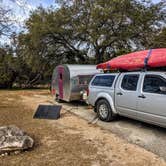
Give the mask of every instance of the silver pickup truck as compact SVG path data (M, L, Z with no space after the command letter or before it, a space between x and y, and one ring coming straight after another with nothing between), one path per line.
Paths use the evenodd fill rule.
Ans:
M129 72L102 74L98 74L94 76L89 85L89 90L88 103L94 107L94 111L97 112L98 117L102 120L107 122L112 120L118 115L129 117L143 121L161 126L166 127L166 72L155 72L149 71L143 72Z

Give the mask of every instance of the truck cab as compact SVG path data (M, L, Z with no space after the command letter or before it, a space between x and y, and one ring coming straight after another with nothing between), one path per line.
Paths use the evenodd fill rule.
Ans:
M114 119L118 115L120 115L136 119L166 127L166 72L150 71L138 71L136 72L125 72L119 73L99 74L95 75L89 85L89 93L88 102L93 106L95 111L101 120L106 121L110 121Z

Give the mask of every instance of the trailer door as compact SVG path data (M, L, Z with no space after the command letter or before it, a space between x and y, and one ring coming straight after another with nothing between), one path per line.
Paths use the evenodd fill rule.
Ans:
M59 67L58 70L58 82L59 94L59 98L62 99L63 99L63 80L64 72L64 68L63 67Z

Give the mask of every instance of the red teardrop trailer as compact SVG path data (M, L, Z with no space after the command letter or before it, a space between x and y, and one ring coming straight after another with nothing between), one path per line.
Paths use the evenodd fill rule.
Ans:
M52 77L51 90L52 94L54 95L56 99L71 102L69 101L79 100L83 100L83 94L80 92L87 91L88 89L88 85L91 79L95 74L100 73L100 70L97 70L95 65L76 65L62 64L64 65L59 65L54 69Z

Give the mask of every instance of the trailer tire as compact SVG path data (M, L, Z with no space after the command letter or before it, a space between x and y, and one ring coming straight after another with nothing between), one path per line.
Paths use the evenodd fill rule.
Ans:
M59 94L58 96L57 94L55 99L57 103L62 103L63 101L59 98Z
M113 114L112 109L110 105L106 99L99 99L101 100L97 101L96 106L96 111L98 116L100 120L107 122L109 122L115 119L115 115Z
M57 103L61 103L64 102L60 99L59 99L55 101L57 101Z

